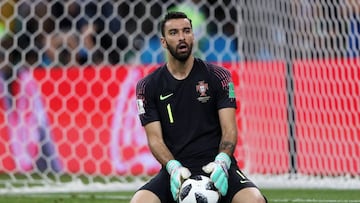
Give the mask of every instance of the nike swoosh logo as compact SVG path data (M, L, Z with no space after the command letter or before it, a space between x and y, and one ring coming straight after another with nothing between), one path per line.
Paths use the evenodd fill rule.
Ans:
M160 95L160 100L164 100L172 96L173 94L172 92L171 94L165 95L166 96Z
M240 180L241 185L242 184L246 183L251 182L250 180L246 180L246 177L242 174L243 173L238 170L236 170L236 173L240 176L242 180Z

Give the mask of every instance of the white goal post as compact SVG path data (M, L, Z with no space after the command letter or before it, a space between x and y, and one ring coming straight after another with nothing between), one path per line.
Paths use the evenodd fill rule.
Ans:
M160 166L152 156L147 146L146 138L137 116L134 91L136 82L164 62L165 57L159 40L160 34L159 21L168 10L182 10L192 18L196 41L194 48L195 55L228 68L233 75L237 99L238 145L235 154L240 168L261 187L294 188L323 188L360 189L360 51L360 2L356 0L295 0L226 0L222 1L176 0L140 0L126 1L104 0L99 1L83 0L50 1L38 0L7 0L0 3L0 194L19 193L114 191L128 190L133 191L159 170Z

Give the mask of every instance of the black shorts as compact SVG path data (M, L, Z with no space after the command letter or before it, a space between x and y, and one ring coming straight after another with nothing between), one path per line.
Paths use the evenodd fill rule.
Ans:
M170 188L170 176L164 167L162 168L159 173L143 186L138 190L148 190L152 192L158 196L162 203L177 203L173 200ZM229 177L228 182L229 186L226 196L222 197L220 203L230 203L235 194L242 189L250 187L258 187L254 183L247 178L239 169L236 165L232 164L229 170ZM198 175L206 175L204 174L196 174Z

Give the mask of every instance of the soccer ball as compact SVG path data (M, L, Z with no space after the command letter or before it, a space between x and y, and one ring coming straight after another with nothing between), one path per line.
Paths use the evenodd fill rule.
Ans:
M209 177L204 176L200 175L197 175L185 180L180 189L179 196L179 203L216 203L220 200L220 195L214 184Z

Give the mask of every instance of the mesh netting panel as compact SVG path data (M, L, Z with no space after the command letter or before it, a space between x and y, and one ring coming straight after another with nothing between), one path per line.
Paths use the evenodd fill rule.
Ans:
M8 0L0 2L0 169L0 192L43 192L45 188L55 191L65 191L134 190L161 168L149 151L145 134L138 120L134 94L136 82L166 61L164 51L160 44L159 21L169 9L185 11L192 20L196 41L193 52L196 56L224 66L232 72L238 101L237 118L239 137L235 154L240 168L260 186L299 187L326 187L359 188L360 158L360 76L359 53L360 25L360 3L356 0L318 0L314 1L262 0L250 0L200 1L196 0L126 1L104 0L96 1L80 0L53 1L49 0Z

